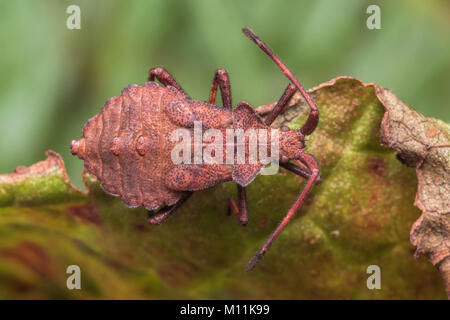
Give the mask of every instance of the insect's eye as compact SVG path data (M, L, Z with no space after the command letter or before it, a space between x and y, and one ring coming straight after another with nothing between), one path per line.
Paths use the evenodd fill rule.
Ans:
M283 132L286 132L290 130L289 127L285 126L283 126L279 129Z

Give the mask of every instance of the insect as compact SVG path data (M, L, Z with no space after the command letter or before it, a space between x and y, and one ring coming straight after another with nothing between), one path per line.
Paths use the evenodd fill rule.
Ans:
M85 169L98 178L103 189L109 194L120 197L127 206L132 207L144 206L149 212L149 223L160 224L178 209L195 191L207 188L226 181L233 181L237 182L238 204L230 198L228 202L228 211L236 214L244 226L248 221L246 186L251 183L264 166L263 161L247 161L249 154L249 140L244 142L246 160L242 163L173 163L171 156L177 142L172 139L171 135L175 130L183 128L192 134L196 122L200 122L204 128L217 130L223 133L228 129L263 129L270 133L276 129L270 128L273 121L280 115L295 92L299 90L310 107L309 116L300 130L291 130L287 127L282 127L279 131L278 142L279 148L278 159L281 166L297 175L307 179L307 183L279 225L248 264L246 270L251 270L262 257L298 209L313 185L320 182L318 161L311 155L305 152L305 137L314 131L318 123L319 113L318 108L301 85L289 70L269 48L249 28L244 28L243 33L263 50L278 66L291 82L268 116L263 120L248 103L242 102L232 109L230 81L227 71L219 69L215 72L208 102L191 99L169 73L163 68L154 68L149 71L149 81L142 86L131 85L124 89L121 95L107 100L100 113L88 120L83 129L83 136L78 140L72 140L71 153L84 160ZM224 158L236 149L236 141L233 137L222 142ZM218 88L220 90L223 106L214 105ZM211 141L200 141L201 147L205 148ZM264 145L258 148L268 148L268 139ZM156 78L162 85L155 83Z

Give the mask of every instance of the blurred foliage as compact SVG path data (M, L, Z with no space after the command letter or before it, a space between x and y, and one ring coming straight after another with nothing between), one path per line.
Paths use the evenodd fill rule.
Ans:
M226 183L195 193L191 199L161 226L148 225L145 208L129 209L118 199L106 195L91 176L84 176L89 194L81 199L78 191L70 190L58 155L49 152L49 160L9 175L0 175L0 195L12 200L0 205L0 298L120 298L285 299L432 299L445 298L444 287L437 270L423 258L416 261L413 256L414 249L409 242L409 230L420 212L413 205L417 184L414 170L405 166L397 160L393 150L380 146L380 124L384 109L375 94L374 86L365 86L355 79L341 79L324 85L311 94L321 109L321 124L308 140L308 150L316 156L321 166L322 183L314 187L298 214L290 222L261 262L248 274L244 270L247 261L260 247L282 218L301 188L303 180L281 169L278 175L258 176L248 188L250 220L246 227L240 226L235 216L225 216L227 197L236 195L235 183ZM293 129L304 123L307 108L303 102L284 113L280 120ZM82 290L66 290L66 267L73 264L81 267ZM378 265L381 269L381 290L367 290L368 265Z
M288 1L259 0L203 1L150 1L74 0L68 1L46 0L0 1L0 128L0 172L10 172L18 165L28 165L40 159L44 150L52 149L64 155L71 179L80 187L81 162L69 153L70 140L80 137L82 126L88 118L99 112L106 98L120 94L121 89L132 83L143 84L150 66L164 66L172 73L191 96L198 99L207 99L214 70L219 67L227 69L231 75L234 103L245 100L256 106L278 99L288 82L268 58L240 33L241 27L248 26L264 39L294 72L307 88L339 75L349 75L390 88L402 99L426 115L449 121L450 84L450 5L448 1L376 1L382 9L382 30L366 29L366 7L375 1L346 0ZM81 30L67 30L66 25L66 7L74 3L81 7Z

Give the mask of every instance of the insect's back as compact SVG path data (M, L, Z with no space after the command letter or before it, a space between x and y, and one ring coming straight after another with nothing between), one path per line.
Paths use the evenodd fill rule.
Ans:
M85 159L84 168L99 179L104 190L109 193L120 197L130 207L144 206L149 210L153 210L162 205L172 205L182 196L183 192L171 190L165 184L166 174L174 165L170 157L174 144L170 139L171 133L178 127L170 119L165 111L166 106L172 101L186 99L185 94L172 87L163 87L153 82L148 82L143 86L131 85L122 91L121 96L109 99L104 105L101 112L89 120L83 128L83 138L77 141L84 143L84 157L78 152L79 156Z

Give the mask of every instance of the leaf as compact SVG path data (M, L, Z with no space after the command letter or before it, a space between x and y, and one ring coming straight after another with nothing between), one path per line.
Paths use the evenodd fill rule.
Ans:
M47 160L39 162L29 167L18 166L14 172L15 173L0 175L0 206L25 205L40 205L81 199L83 196L82 192L73 186L71 184L65 170L64 163L60 155L52 151L47 151L46 154L48 156Z
M321 166L322 183L314 188L303 207L285 229L260 264L250 274L243 271L247 262L272 232L300 191L305 181L280 169L279 175L257 177L248 189L250 221L246 227L240 226L237 218L225 216L228 196L236 197L236 184L227 183L196 193L177 213L161 226L148 225L144 208L128 209L118 199L105 195L91 175L83 175L89 192L82 194L68 185L63 169L51 169L56 175L40 174L44 181L37 185L32 178L21 180L24 185L19 189L16 181L0 176L2 182L0 190L8 190L6 202L1 196L0 222L0 298L213 298L217 299L266 298L278 299L341 298L444 298L444 291L438 272L424 260L414 260L408 237L410 227L421 213L413 204L417 183L414 171L398 161L394 151L380 145L380 127L386 107L390 116L400 103L390 103L384 90L373 84L364 84L355 78L339 77L309 91L321 111L319 126L307 142L308 152L315 155ZM285 124L298 129L305 120L307 107L297 94L291 102L291 106L275 125ZM66 267L72 264L79 265L82 271L82 290L66 290ZM370 265L381 266L382 290L369 290L365 284L369 275L365 272ZM262 115L271 109L272 104L257 109ZM61 183L45 184L46 175ZM393 131L383 130L385 144ZM26 198L20 194L24 187L32 191Z
M411 230L411 243L417 247L416 256L424 253L439 270L446 286L447 294L450 300L450 129L449 125L439 120L425 117L399 100L392 92L386 89L377 88L376 94L387 110L383 119L381 127L382 143L395 150L398 158L408 166L415 168L418 181L418 188L415 200L415 204L423 213L414 224Z

